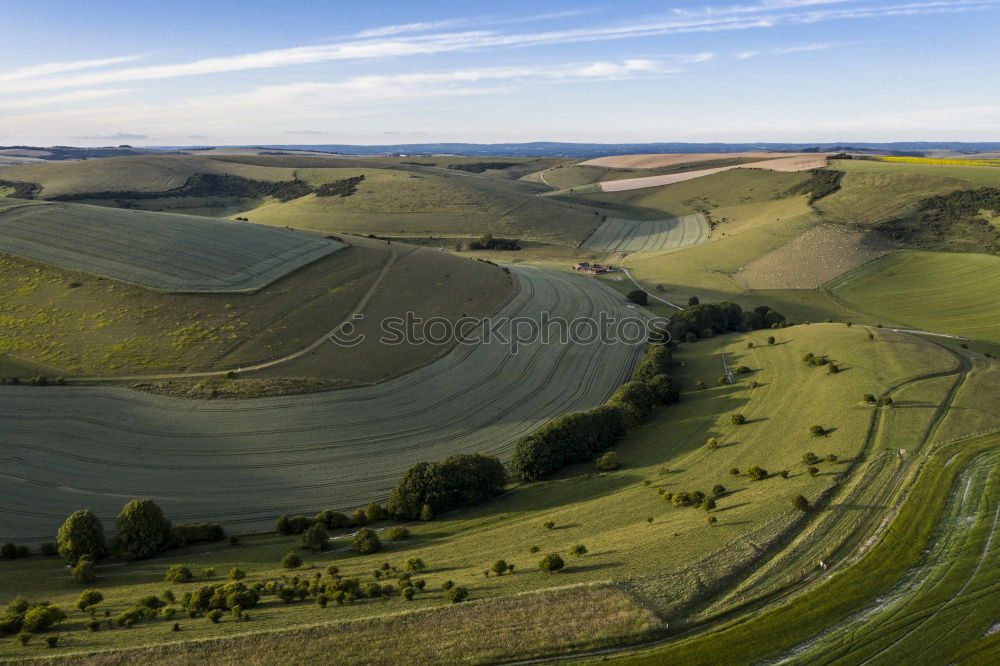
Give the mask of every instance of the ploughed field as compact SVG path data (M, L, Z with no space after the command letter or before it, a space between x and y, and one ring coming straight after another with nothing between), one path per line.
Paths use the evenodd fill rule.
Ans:
M0 540L49 540L69 512L89 506L105 521L111 521L126 497L151 497L176 521L217 520L234 532L270 527L278 514L310 512L329 507L343 510L383 499L404 470L417 462L443 458L457 452L505 454L517 438L558 415L599 404L628 376L644 345L563 343L555 334L548 344L528 343L512 354L503 338L474 345L460 344L440 360L397 379L369 387L282 398L202 402L140 394L117 388L0 386L0 417L6 426L0 438L0 493L10 499L0 511ZM614 315L645 316L624 306L618 294L590 277L516 268L520 291L496 317L518 317L537 322L545 311L553 318L598 317L601 311Z
M239 222L176 214L141 212L73 204L37 204L5 209L0 214L0 250L61 267L88 272L155 289L190 292L256 290L292 271L345 247L341 242L305 233Z
M658 220L633 220L613 218L607 218L581 246L585 250L608 251L643 252L681 248L699 244L707 240L711 228L703 214L694 214L675 218Z

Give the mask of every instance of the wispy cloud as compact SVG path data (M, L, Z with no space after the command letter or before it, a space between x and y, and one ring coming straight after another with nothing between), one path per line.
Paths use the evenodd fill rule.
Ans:
M71 136L67 138L83 140L137 140L148 139L149 135L121 132L116 132L111 134L97 135Z
M943 0L862 6L843 0L774 0L753 5L674 15L667 19L617 25L522 33L503 33L482 30L357 39L330 44L269 50L230 56L207 58L184 63L127 68L62 76L23 75L28 68L0 75L0 79L9 81L3 90L8 93L204 75L294 66L341 60L360 60L466 51L640 38L679 33L714 32L771 28L780 25L808 24L823 21L962 11L1000 5L1000 0ZM58 63L36 66L54 74L81 68L81 63ZM435 24L425 23L383 28L401 33Z
M0 72L0 82L34 79L40 77L87 69L100 68L132 61L139 59L141 56L134 55L101 59L46 63L24 67L8 72Z
M0 99L0 109L21 109L44 108L77 103L122 96L130 92L130 89L85 89L60 94L31 97L16 97L9 99Z

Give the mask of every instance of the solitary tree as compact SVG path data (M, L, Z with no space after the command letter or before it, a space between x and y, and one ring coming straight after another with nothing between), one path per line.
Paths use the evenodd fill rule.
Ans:
M818 468L812 466L807 469L807 471L810 475L811 476L815 477L818 473L819 472Z
M767 471L762 468L758 466L754 465L754 466L749 467L746 473L747 478L752 481L756 481L761 480L767 477L768 475Z
M646 292L640 289L636 289L629 292L626 296L627 300L642 306L648 305L648 296Z
M814 453L810 451L803 454L802 459L803 463L809 465L813 465L819 462L820 458Z
M719 445L717 438L712 437L707 440L706 447L709 449L717 449Z
M570 548L571 554L579 556L585 555L588 551L584 545L580 544L576 544Z
M700 302L698 297L696 296L691 296L688 300L688 306L692 306L699 305Z
M620 466L620 461L616 453L612 451L609 451L602 455L600 459L597 462L598 469L604 471L608 471L616 469Z
M106 551L104 531L101 522L92 511L86 509L77 511L70 515L59 529L57 535L57 541L59 554L66 559L68 564L75 565L79 558L86 555L93 559L99 559Z
M539 563L539 569L546 572L551 573L558 571L564 568L565 564L560 555L554 553L544 556Z
M797 495L792 501L794 507L799 510L804 512L808 510L810 506L809 502L803 495Z
M302 560L300 556L292 550L284 556L281 562L282 566L287 569L294 569L300 567L302 564Z
M767 339L767 343L770 345L774 345L776 341L775 337L770 335Z
M165 548L170 538L170 524L159 507L152 500L142 499L128 502L116 519L116 529L120 554L125 560L132 560L149 558Z
M327 549L329 537L326 525L322 523L316 523L306 530L302 536L302 547L309 550L316 551L321 551Z
M366 527L359 529L353 538L352 543L352 548L357 552L361 554L368 554L376 552L381 549L381 543L378 536L375 531Z
M503 576L507 570L508 566L505 560L501 559L495 562L492 567L492 571L498 576Z
M747 420L745 416L741 413L737 413L732 415L731 416L731 423L734 425L741 425L745 424Z
M237 581L241 580L246 577L246 572L239 568L233 567L235 568L231 569L228 575L228 578L233 581Z

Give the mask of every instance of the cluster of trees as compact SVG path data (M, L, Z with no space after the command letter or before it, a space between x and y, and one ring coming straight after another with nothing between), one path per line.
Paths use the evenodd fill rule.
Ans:
M755 330L766 328L778 328L785 325L785 316L767 306L760 306L745 312L737 303L723 302L695 305L679 312L671 321L670 328L671 335L676 339L693 342L700 338L708 338L720 333Z
M475 505L493 497L502 492L507 482L507 472L500 460L494 456L479 454L457 454L443 461L418 463L406 471L390 494L387 504L387 511L397 518L429 520L435 515L447 510Z
M468 250L491 250L516 251L522 249L517 239L511 239L495 238L488 232L468 243Z
M38 184L29 182L0 180L0 188L10 188L14 191L5 196L8 198L27 199L33 199L34 197L41 188Z
M115 520L116 535L109 544L102 523L92 511L86 509L75 512L69 516L57 532L56 545L59 554L73 567L78 579L86 582L93 578L93 563L105 556L112 553L125 560L135 560L148 558L162 551L192 543L221 540L225 536L222 527L216 523L204 523L196 525L172 524L164 515L161 509L150 499L128 501Z
M330 509L321 511L312 517L301 515L291 516L283 515L276 518L275 529L279 534L286 535L304 534L316 526L323 526L327 531L344 528L364 526L384 519L387 515L387 510L379 503L370 503L365 507L355 510L351 516Z
M804 194L809 194L809 204L813 204L818 200L839 190L841 186L841 181L846 172L830 169L813 169L809 171L810 177L786 191L785 196Z
M983 211L1000 212L1000 188L985 187L972 190L963 190L925 198L916 210L898 218L879 225L879 230L897 240L926 247L970 250L977 252L987 251L995 253L1000 252L1000 231L983 216Z
M22 595L12 600L6 607L0 619L0 634L6 635L39 633L48 629L66 619L67 615L61 608L46 601L36 602L30 602Z
M364 179L365 175L360 175L355 177L335 181L321 185L314 190L317 197L327 197L334 196L347 197L352 195L357 191L357 187Z
M505 169L514 165L516 163L506 162L493 162L485 161L481 162L458 164L447 165L449 169L457 170L474 173L481 173L487 170L496 170Z
M20 546L10 542L0 545L0 559L15 559L29 556L31 551L29 546L21 544Z
M679 389L667 373L671 362L669 344L649 343L645 356L636 368L632 380L620 386L605 404L587 411L568 414L553 420L517 442L509 464L512 476L518 480L529 481L540 479L557 471L568 464L592 460L596 454L609 448L630 430L648 419L655 404L667 405L675 402L679 396Z

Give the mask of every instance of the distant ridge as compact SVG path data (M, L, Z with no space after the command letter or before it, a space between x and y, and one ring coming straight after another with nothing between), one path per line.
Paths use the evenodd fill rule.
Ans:
M272 144L251 146L270 150L303 150L351 155L420 154L451 154L473 156L497 156L585 158L611 155L641 153L694 153L737 152L767 150L773 151L862 152L875 151L899 155L921 156L924 150L951 150L965 153L992 152L1000 151L1000 142L946 142L893 142L879 143L857 142L803 143L779 143L765 142L743 143L692 143L674 142L652 143L578 143L544 142L485 144L469 143L439 143L364 145L340 144ZM163 146L165 150L198 149L206 146ZM246 147L250 146L218 146L227 148Z

